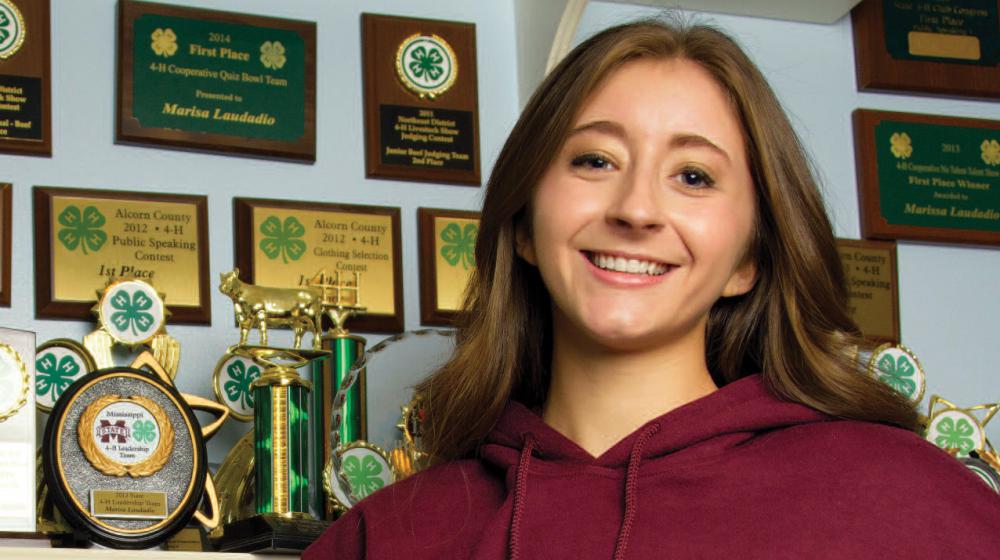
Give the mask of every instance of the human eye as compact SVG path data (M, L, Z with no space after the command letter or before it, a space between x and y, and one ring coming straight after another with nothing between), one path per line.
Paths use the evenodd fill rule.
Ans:
M610 158L602 154L596 153L584 153L573 158L570 163L572 167L591 170L611 170L615 168L615 165Z
M714 186L715 182L713 178L706 172L696 167L685 167L674 177L687 188L696 189L708 188Z

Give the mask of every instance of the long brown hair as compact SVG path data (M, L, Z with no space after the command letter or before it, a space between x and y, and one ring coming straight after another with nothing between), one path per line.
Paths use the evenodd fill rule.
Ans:
M644 21L607 29L579 45L547 77L532 96L505 143L488 182L476 248L477 270L469 285L455 353L441 369L418 386L426 407L424 446L435 461L457 458L472 452L491 429L510 398L537 407L546 397L551 346L551 302L537 269L515 255L515 229L525 217L538 182L560 149L581 105L603 80L625 63L640 58L693 60L707 70L729 97L745 137L758 208L750 255L757 263L758 277L755 287L744 296L720 299L711 310L706 335L708 368L719 385L761 371L767 387L781 399L798 402L838 417L884 422L912 429L917 421L915 409L890 388L862 374L855 351L863 345L856 326L847 312L845 283L832 229L802 146L768 83L732 38L709 26Z

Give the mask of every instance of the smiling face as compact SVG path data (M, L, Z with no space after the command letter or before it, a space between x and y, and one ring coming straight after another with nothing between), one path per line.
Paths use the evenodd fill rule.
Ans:
M557 341L566 338L615 350L640 350L694 338L702 343L709 310L720 297L744 294L753 286L757 270L746 256L752 235L755 212L755 196L740 125L724 92L704 69L687 59L639 59L616 69L587 99L574 120L565 143L541 179L531 205L530 237L524 229L519 231L518 254L538 268L553 301L553 326Z

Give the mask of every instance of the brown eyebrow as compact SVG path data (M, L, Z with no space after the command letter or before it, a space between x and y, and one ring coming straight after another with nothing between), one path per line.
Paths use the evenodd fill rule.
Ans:
M695 134L679 134L672 136L670 144L673 147L705 147L717 152L728 161L730 161L730 156L726 151L705 137Z
M716 152L728 161L731 161L729 154L723 149L705 137L697 134L689 133L681 133L671 137L669 146L678 148L687 147L704 147ZM621 124L611 121L600 120L584 123L572 129L566 138L588 131L594 131L611 135L622 139L627 136L624 128Z

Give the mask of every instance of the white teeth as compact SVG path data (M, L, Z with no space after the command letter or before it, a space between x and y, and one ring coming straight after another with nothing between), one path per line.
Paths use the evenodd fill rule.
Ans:
M622 257L614 257L601 254L590 253L589 257L592 263L602 269L635 274L643 274L657 276L666 273L669 267L661 263L649 261L641 261L637 259L626 259Z

